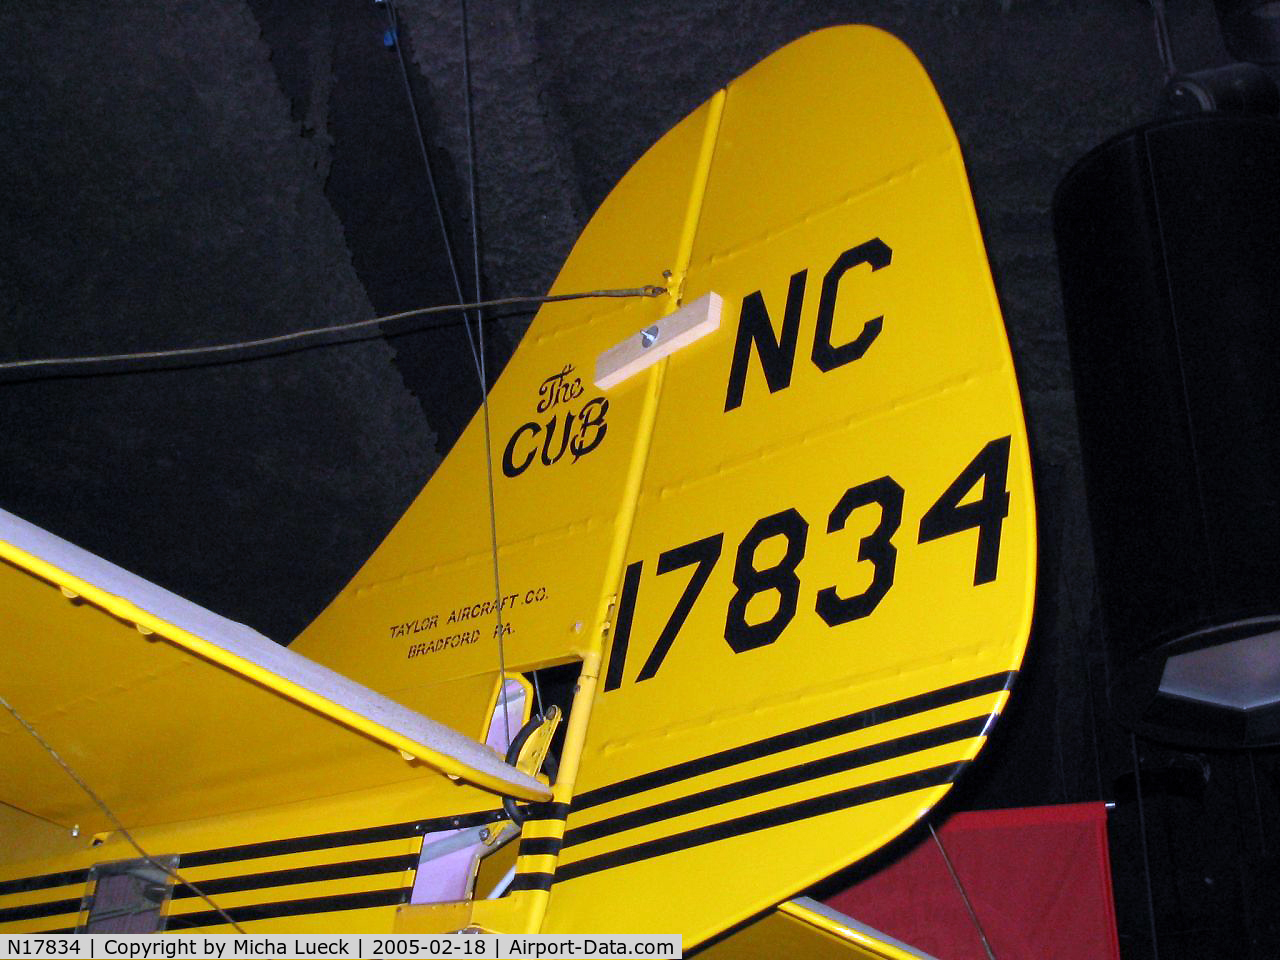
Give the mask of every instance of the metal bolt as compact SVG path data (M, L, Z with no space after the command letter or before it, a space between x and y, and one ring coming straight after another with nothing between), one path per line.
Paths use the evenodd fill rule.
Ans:
M659 329L657 325L652 325L641 332L642 347L647 348L655 342L659 334Z

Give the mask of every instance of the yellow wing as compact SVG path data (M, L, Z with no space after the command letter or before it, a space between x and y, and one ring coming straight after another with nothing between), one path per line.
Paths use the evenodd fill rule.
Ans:
M820 903L807 898L799 898L784 903L747 926L718 941L699 954L707 960L773 960L779 957L842 960L934 960L936 959Z
M3 701L9 712L0 718L0 802L47 820L92 831L110 828L97 804L52 762L37 737L44 738L81 776L110 795L112 811L134 826L237 809L232 794L251 802L256 794L245 786L261 779L264 766L278 801L316 795L335 772L366 762L375 782L410 778L404 761L421 760L438 771L505 794L543 800L550 790L507 764L490 748L148 582L0 510L0 604L5 612L6 641L0 648ZM122 729L148 743L121 742ZM181 675L187 685L175 689L168 678ZM314 764L316 750L324 750L325 762ZM370 739L391 750L370 750Z

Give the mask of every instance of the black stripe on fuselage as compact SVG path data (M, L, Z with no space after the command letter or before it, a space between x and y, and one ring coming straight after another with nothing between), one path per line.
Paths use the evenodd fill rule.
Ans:
M570 804L559 802L546 801L544 802L536 802L521 806L521 810L526 814L526 821L557 820L565 820L570 810Z
M508 888L507 892L514 892L524 890L539 890L546 891L550 890L554 881L554 874L547 872L533 872L531 873L520 873L516 874Z
M81 869L14 879L0 882L0 896L56 887L83 883L87 882L89 869Z
M747 815L623 848L560 866L556 875L557 882L564 882L604 870L794 822L911 792L951 783L967 765L968 761L960 761L791 803L776 808Z
M598 805L718 770L919 713L1008 689L1016 676L1016 670L979 678L832 719L645 773L580 794L573 802L573 812L577 813Z
M258 920L397 905L408 903L411 887L392 889L229 907L222 912L211 910L167 916L166 930L171 930L224 925L228 923L224 913L237 923Z
M555 855L559 853L563 843L563 839L559 837L527 837L521 839L518 852L520 856L533 855Z
M417 866L419 854L409 854L318 865L221 878L202 880L196 885L203 894L210 896L226 893L288 885L367 876L404 871ZM174 886L171 898L175 900L200 896L188 884L181 883Z
M984 715L824 757L631 811L568 830L563 841L566 848L592 840L737 800L936 747L981 736L990 718Z
M44 902L0 909L0 923L5 923L63 914L79 913L82 901L80 897L69 899Z
M408 838L444 830L479 826L505 819L505 815L500 809L467 814L321 834L303 837L258 842L184 854L180 854L180 867L185 868L218 864L240 860L280 856L289 854Z
M298 837L257 842L188 853L179 855L180 868L190 868L417 837L439 831L479 826L504 820L507 816L501 809ZM197 885L208 895L292 884L370 875L412 868L418 860L416 854L312 866L205 880ZM16 879L0 882L0 896L88 882L89 869L82 869ZM74 901L64 900L0 909L0 923L78 911L81 900L78 896ZM539 802L522 806L531 820L565 819L569 806L563 803ZM197 896L185 884L175 884L173 900Z
M181 869L198 867L424 836L433 832L479 826L507 819L500 809L444 817L230 846L178 855ZM197 884L207 896L294 884L389 873L414 868L418 859L416 853L210 879ZM0 895L18 893L88 882L88 868L21 878L0 882ZM0 923L80 911L80 897L69 899L0 909ZM530 820L563 820L568 812L567 803L540 802L522 806ZM298 908L301 913L360 908L361 903L339 897L292 901L288 903L320 905L315 908ZM279 905L269 904L238 907L228 911L237 921L291 915L274 911ZM222 924L226 922L216 911L170 917L174 924L186 927ZM386 892L350 895L373 900L364 906L379 906L402 902ZM171 899L179 900L197 896L186 884L175 884ZM269 911L265 914L239 915L244 911ZM322 904L341 901L338 906L326 907Z

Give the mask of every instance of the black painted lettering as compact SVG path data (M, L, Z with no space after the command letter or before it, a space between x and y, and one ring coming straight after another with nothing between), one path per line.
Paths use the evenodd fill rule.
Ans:
M828 626L836 626L865 617L874 611L894 582L897 552L891 541L901 522L904 492L900 485L887 475L847 490L829 516L828 534L843 530L852 513L859 508L873 504L880 507L880 520L874 531L859 542L858 561L871 561L873 572L871 583L862 593L848 597L840 597L835 586L823 588L817 594L816 611Z
M775 642L795 615L800 584L796 568L805 555L808 524L798 511L793 508L757 520L739 546L732 581L738 589L728 605L724 637L736 654ZM778 591L778 607L773 615L760 623L748 624L746 618L747 610L752 598L767 591ZM778 535L786 538L786 552L776 565L761 570L755 566L755 555L761 544Z
M724 410L727 412L741 406L753 344L771 394L790 385L798 337L800 317L805 290L807 269L793 274L790 280L781 334L776 334L761 291L748 294L743 300L732 359Z
M627 656L637 594L643 567L643 561L636 561L629 564L626 569L623 586L617 610L616 621L611 641L608 667L603 690L607 692L618 688L622 682Z
M892 251L878 236L841 254L825 275L818 309L817 324L811 357L818 369L827 372L861 358L882 330L884 317L878 316L866 322L856 338L839 346L834 346L831 341L837 295L841 280L850 269L863 264L869 264L873 272L889 265L892 259Z
M988 443L966 467L922 518L919 533L919 543L924 543L976 527L978 533L974 580L976 586L996 579L1003 522L1009 513L1010 499L1007 483L1011 438L1007 436ZM976 501L964 504L960 502L980 481L982 485L981 495Z
M658 557L657 572L660 575L696 564L694 571L660 636L637 676L637 682L649 679L655 675L669 651L675 638L686 621L697 598L703 589L722 550L723 534L718 534L666 551Z
M553 416L547 427L541 455L542 463L547 466L554 465L564 454L568 447L571 432L575 419L571 412L566 414ZM554 455L550 453L554 437L557 432L557 423L562 420L563 426L558 450Z
M570 447L574 462L598 447L603 440L607 431L605 419L609 406L608 399L597 396L587 403L578 415L579 425L578 434L572 442Z
M516 445L523 433L529 432L532 438L536 438L541 431L540 425L535 422L530 422L524 424L515 431L507 444L503 454L502 465L504 475L510 478L516 477L526 470L534 458L536 451L536 445L530 448L527 454L517 466L514 459Z

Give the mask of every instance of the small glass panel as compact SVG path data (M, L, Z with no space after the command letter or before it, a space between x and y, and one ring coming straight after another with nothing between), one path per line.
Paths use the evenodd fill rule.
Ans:
M1273 631L1169 657L1166 662L1158 689L1162 694L1244 710L1280 703L1280 632Z
M90 888L82 904L83 921L77 932L84 933L154 933L162 930L165 924L164 909L170 893L169 875L164 868L176 868L177 856L155 858L155 862L143 859L98 865L91 870L89 878Z

